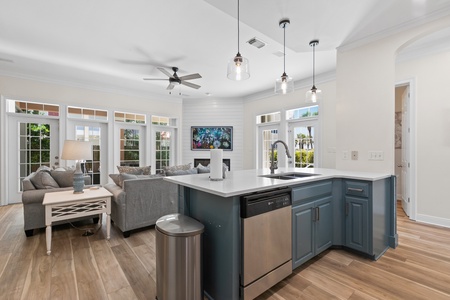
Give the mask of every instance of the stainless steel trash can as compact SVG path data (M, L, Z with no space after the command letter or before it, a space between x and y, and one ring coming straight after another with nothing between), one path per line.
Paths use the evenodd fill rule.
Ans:
M202 234L204 230L204 225L192 218L181 214L171 214L159 218L156 223L156 288L157 300L203 300L202 268Z

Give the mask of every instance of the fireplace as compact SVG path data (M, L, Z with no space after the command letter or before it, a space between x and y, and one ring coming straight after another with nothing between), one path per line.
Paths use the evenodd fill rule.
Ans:
M203 165L204 166L208 166L210 163L210 159L208 158L195 158L194 161L194 167L197 167L199 163ZM230 159L223 159L223 163L226 165L227 165L229 171L231 170L230 167Z

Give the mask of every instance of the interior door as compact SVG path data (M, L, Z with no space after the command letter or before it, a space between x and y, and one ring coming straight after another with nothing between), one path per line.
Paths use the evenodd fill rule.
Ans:
M401 178L402 192L402 207L406 214L410 217L410 211L411 207L410 202L410 112L410 98L409 85L405 90L402 96L402 148Z
M7 197L9 204L21 202L22 186L22 180L41 166L53 167L59 164L58 150L59 132L59 121L55 119L51 119L21 116L21 117L11 116L8 123L7 169L10 172L7 181L8 190Z

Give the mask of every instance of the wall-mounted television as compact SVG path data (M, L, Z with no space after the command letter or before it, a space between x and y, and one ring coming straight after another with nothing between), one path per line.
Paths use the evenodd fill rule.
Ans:
M222 149L226 151L233 151L233 126L192 126L191 129L191 150L199 150Z

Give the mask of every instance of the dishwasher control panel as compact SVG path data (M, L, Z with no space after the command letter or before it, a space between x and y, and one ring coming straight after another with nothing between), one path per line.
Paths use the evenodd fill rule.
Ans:
M257 215L272 211L283 207L291 205L291 188L283 188L280 189L246 195L241 197L241 206L240 210L241 214L241 218L248 218Z

